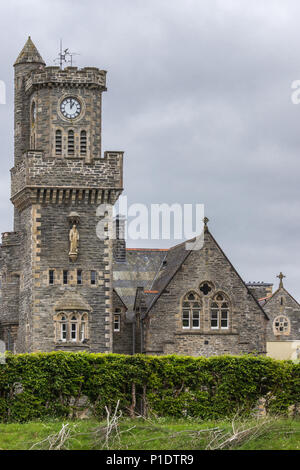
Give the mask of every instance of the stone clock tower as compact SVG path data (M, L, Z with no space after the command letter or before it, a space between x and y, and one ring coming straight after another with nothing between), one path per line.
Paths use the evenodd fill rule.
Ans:
M93 67L87 67L79 70L75 67L47 67L33 43L29 38L14 64L15 72L15 159L11 174L12 185L11 200L14 206L14 232L3 233L1 255L2 291L1 320L2 336L10 348L16 352L49 351L59 349L77 351L112 352L112 251L111 240L96 237L96 228L102 213L96 210L100 204L114 204L122 192L123 152L105 152L103 158L101 150L102 92L106 90L106 72Z

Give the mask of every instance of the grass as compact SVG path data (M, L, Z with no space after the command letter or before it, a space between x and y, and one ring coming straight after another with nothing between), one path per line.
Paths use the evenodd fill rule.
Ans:
M182 419L158 418L147 420L137 418L133 420L123 418L120 422L120 440L114 435L109 442L109 450L198 450L205 449L208 443L212 438L214 432L202 432L197 435L194 431L198 431L206 429L219 428L222 432L221 436L232 435L232 421L205 422L188 418ZM93 431L101 426L105 426L105 422L100 423L93 419L78 421L63 421L55 420L31 422L22 424L0 424L0 450L28 450L35 444L60 431L63 423L69 423L73 436L67 441L66 448L76 450L104 449L104 441L95 440L95 435ZM240 450L300 450L300 419L290 419L278 418L266 423L261 427L259 435L252 433L241 441L234 444L229 448ZM253 426L258 421L239 421L236 425L239 430ZM39 449L48 447L44 444L35 447Z

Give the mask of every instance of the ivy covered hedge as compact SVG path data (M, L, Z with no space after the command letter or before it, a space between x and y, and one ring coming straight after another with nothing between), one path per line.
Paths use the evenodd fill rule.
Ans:
M267 410L274 413L286 413L291 405L300 404L300 365L289 361L279 361L264 357L242 356L225 356L206 358L201 357L197 358L180 356L155 356L77 353L53 352L16 355L8 355L5 364L0 364L0 421L25 421L39 418L76 416L83 409L100 418L105 416L105 406L113 410L119 400L123 414L148 413L164 416L189 416L207 419L216 419L231 416L237 412L249 414L257 404L259 398L265 398Z

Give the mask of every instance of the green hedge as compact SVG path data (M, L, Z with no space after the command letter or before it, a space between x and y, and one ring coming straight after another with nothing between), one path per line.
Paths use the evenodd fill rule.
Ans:
M82 408L88 407L94 415L100 418L105 416L105 406L113 410L119 399L123 414L146 413L151 412L161 416L188 416L206 419L216 419L231 416L237 412L247 414L251 412L261 397L266 398L267 411L274 413L287 413L289 406L300 402L300 364L289 361L279 361L264 357L242 356L225 356L206 358L201 357L197 358L180 356L146 356L142 355L128 356L112 354L99 354L54 352L14 355L8 355L5 364L0 365L0 421L24 421L48 417L63 417L74 416Z

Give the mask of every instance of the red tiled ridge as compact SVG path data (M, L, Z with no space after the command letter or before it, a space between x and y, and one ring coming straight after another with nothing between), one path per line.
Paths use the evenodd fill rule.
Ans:
M160 291L156 290L145 290L144 293L154 293L152 294L157 293Z
M268 296L263 298L257 299L260 301L265 300L271 297L272 297L273 294L272 294Z

